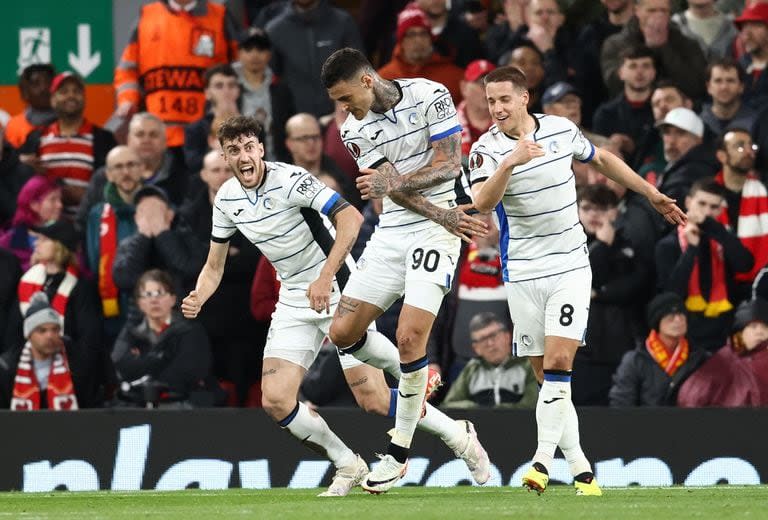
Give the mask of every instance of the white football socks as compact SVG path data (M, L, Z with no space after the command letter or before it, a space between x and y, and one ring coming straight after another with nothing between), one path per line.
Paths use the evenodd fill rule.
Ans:
M293 412L286 418L278 422L281 427L287 430L309 448L331 460L335 467L339 468L352 465L356 460L356 456L330 428L321 416L311 410L305 405L299 402Z

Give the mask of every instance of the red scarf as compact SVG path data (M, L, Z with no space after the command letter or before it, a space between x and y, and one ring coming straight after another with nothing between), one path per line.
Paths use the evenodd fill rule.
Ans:
M703 312L705 317L714 318L725 312L729 311L734 307L728 299L725 266L722 246L717 242L710 239L711 283L709 301L705 300L701 292L700 279L700 269L698 257L694 261L693 269L688 282L688 294L685 304L687 309L692 312ZM681 250L684 254L688 246L683 225L678 227L678 237Z
M735 226L730 222L727 207L727 202L723 201L724 209L716 219L730 229L736 228L736 233L742 243L752 254L754 258L754 265L752 271L741 273L735 273L735 281L752 283L760 269L768 263L768 191L765 186L753 173L749 173L742 189L738 220ZM725 184L723 171L720 171L715 178L715 181L724 186Z
M18 288L18 294L20 307L22 316L26 314L31 296L38 291L43 291L47 274L46 273L45 264L39 263L32 266L21 278ZM62 325L69 296L78 281L76 268L69 266L63 279L59 285L50 306L62 316Z
M672 377L681 366L687 361L689 353L689 347L686 337L680 339L677 346L671 356L666 347L661 340L656 330L652 330L645 342L646 348L651 356L666 374Z
M46 392L48 409L53 410L78 410L78 405L65 350L63 349L54 355L51 365ZM16 373L10 409L16 411L39 410L41 389L34 370L30 343L28 341L22 350Z
M102 301L103 315L107 318L117 316L119 312L118 296L119 292L114 282L112 273L114 260L117 248L117 219L113 208L109 203L105 203L102 211L100 223L100 252L98 270L98 283L99 293Z

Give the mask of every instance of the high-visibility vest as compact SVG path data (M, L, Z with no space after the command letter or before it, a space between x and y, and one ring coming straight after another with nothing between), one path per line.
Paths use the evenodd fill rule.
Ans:
M190 12L173 10L164 2L158 1L142 7L138 23L115 71L115 86L118 104L129 101L139 108L142 100L147 111L156 115L166 123L168 146L182 146L184 141L184 125L202 118L205 111L204 81L203 76L206 69L216 64L232 62L236 58L237 47L235 29L228 19L225 6L207 1L201 3Z

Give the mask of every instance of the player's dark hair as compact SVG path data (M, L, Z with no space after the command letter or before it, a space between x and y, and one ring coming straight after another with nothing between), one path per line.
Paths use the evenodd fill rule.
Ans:
M714 68L717 67L727 70L736 70L740 82L743 84L746 79L746 74L744 70L737 61L730 57L718 57L711 60L708 64L706 70L706 81L709 82Z
M620 54L620 59L621 63L627 60L646 58L650 58L656 68L656 57L654 51L645 45L633 45L623 50Z
M52 80L55 75L55 70L52 64L47 63L45 64L33 64L28 66L24 68L19 78L19 86L23 83L31 81L32 75L37 73L41 73L46 75Z
M715 195L725 199L726 195L726 188L715 181L714 177L708 177L695 181L692 185L688 193L688 197L693 197L697 192L701 191Z
M497 323L504 327L505 330L509 330L508 324L493 312L481 312L472 317L469 323L469 331L472 333L482 329L492 324Z
M725 140L727 135L731 133L740 133L745 134L751 137L751 132L745 128L739 127L728 127L718 138L716 144L716 150L721 150L725 151L726 147Z
M577 198L579 202L586 201L591 203L601 208L608 209L615 208L619 202L618 196L609 188L604 184L588 184L580 186L577 190Z
M214 75L218 74L227 77L231 77L237 80L238 76L236 72L233 67L229 64L218 64L208 68L204 73L204 88L208 88L212 79Z
M175 295L176 291L173 276L167 272L159 269L153 269L146 271L141 275L136 284L134 290L134 296L136 300L138 300L143 287L150 281L155 282L162 286L169 293Z
M222 122L217 131L217 136L219 143L223 146L225 141L231 141L244 136L251 136L259 139L262 134L262 127L258 120L249 116L238 115L229 118Z
M324 63L321 70L321 81L325 88L329 89L341 81L348 81L353 79L363 71L373 73L374 69L363 53L353 48L342 48L331 55Z
M497 82L511 82L516 89L521 90L527 90L527 80L523 71L517 67L509 66L503 66L495 69L486 75L483 80L483 84L486 85Z

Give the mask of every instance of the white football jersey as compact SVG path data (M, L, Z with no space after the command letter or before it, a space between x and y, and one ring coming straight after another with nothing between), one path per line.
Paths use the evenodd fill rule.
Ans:
M364 119L358 121L350 114L340 129L341 137L346 147L360 168L372 168L386 161L390 161L400 174L411 173L431 164L433 156L432 142L462 131L452 99L446 87L439 83L421 78L395 80L394 83L401 92L401 99L393 108L384 113L369 112ZM378 227L382 229L404 227L408 231L414 231L434 224L421 215L405 209L385 197ZM443 208L456 207L456 182L452 179L420 192L432 203Z
M513 169L502 200L494 210L499 228L503 275L505 282L518 282L556 275L589 265L586 237L578 216L575 180L571 164L573 158L585 162L590 161L595 153L595 147L569 119L552 115L532 114L536 121L536 130L526 138L542 144L545 154ZM517 139L507 136L494 125L471 148L469 164L471 185L484 181L492 175L506 156L516 147Z
M303 168L285 163L265 162L265 175L261 184L255 189L244 189L235 177L231 178L222 185L215 198L212 221L212 241L225 242L238 230L259 249L275 268L281 282L280 302L296 307L310 307L305 293L309 285L316 280L334 242L335 231L329 220L325 216L340 196ZM343 266L335 276L339 286L343 287L350 272L348 266ZM339 300L338 290L331 298L333 303Z

